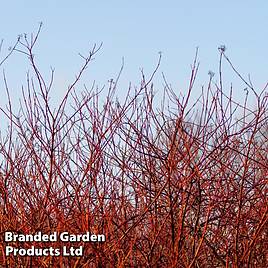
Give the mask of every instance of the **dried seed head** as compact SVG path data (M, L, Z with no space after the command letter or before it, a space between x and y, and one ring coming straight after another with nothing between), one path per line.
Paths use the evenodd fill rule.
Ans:
M227 49L225 45L220 45L218 48L221 53L224 53L226 50Z

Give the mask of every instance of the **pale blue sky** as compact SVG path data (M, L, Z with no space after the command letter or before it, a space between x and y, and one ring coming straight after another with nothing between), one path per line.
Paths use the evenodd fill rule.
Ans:
M90 84L94 79L101 87L111 78L116 76L120 68L122 56L125 60L125 68L122 75L121 90L125 90L127 82L131 81L135 84L139 83L141 66L148 75L152 71L158 59L158 52L162 51L163 55L162 62L156 81L157 90L161 91L161 73L163 71L176 92L185 91L190 73L190 65L194 56L196 47L199 47L200 70L196 86L196 91L208 81L207 71L211 70L217 73L219 55L217 47L222 44L226 45L228 55L245 77L249 72L257 88L262 88L268 79L268 1L227 1L150 1L122 1L68 1L56 0L36 1L30 0L24 1L2 1L1 5L0 28L0 38L5 40L2 55L15 40L18 34L35 32L38 27L38 22L43 21L43 28L35 51L41 71L46 73L52 65L56 71L56 90L60 93L64 91L63 87L71 81L82 62L78 55L79 52L84 53L95 43L99 44L103 41L103 47L85 75L83 82ZM25 74L29 66L22 55L14 54L1 69L5 68L11 87L11 93L17 92L24 82ZM236 83L236 79L227 69L225 75L227 86L232 82ZM237 88L237 96L242 92L242 88ZM1 97L4 94L1 81Z

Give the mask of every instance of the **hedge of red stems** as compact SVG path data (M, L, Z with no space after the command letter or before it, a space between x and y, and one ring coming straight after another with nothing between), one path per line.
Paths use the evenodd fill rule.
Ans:
M241 76L227 56L224 45L219 48L219 78L217 82L210 71L208 84L196 92L194 85L199 66L196 55L191 68L189 87L184 95L175 93L163 75L164 84L161 97L161 103L157 105L153 81L160 64L161 57L151 76L147 77L141 72L141 84L137 87L129 86L124 99L118 99L118 83L121 73L101 91L97 87L77 89L81 76L101 47L94 46L86 57L81 55L83 64L73 83L68 88L56 109L50 103L54 72L49 83L45 81L35 62L34 50L40 29L36 35L20 37L10 53L22 53L28 57L33 76L27 75L26 87L23 88L19 112L15 112L7 80L4 75L4 83L8 99L7 107L1 107L1 114L9 121L7 131L1 133L0 148L1 161L0 196L1 267L192 267L268 267L267 221L268 217L267 194L268 160L268 145L267 94L266 87L258 94L253 85ZM88 232L106 235L106 241L101 243L76 242L71 245L83 245L84 251L81 257L46 256L38 257L5 256L6 243L2 238L6 231L26 234L60 232L67 231L73 235ZM223 88L222 75L222 62L228 65L247 87L243 101L235 101L232 89ZM58 242L12 242L13 247L62 247L66 243ZM253 110L248 103L249 95L256 103ZM1 63L8 59L8 54Z

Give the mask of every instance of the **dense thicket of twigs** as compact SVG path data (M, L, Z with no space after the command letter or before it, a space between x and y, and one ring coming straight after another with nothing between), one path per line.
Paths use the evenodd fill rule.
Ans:
M0 139L1 170L0 181L0 199L1 267L259 267L267 267L267 229L268 209L267 202L268 146L267 93L265 88L258 95L251 83L243 79L226 56L224 47L219 47L220 61L219 81L215 83L211 72L208 85L201 90L196 102L190 100L199 64L194 60L187 95L179 97L165 81L162 105L155 106L154 100L153 75L147 79L142 73L141 85L136 89L130 88L124 100L117 100L117 79L110 81L105 99L97 89L78 91L76 86L82 74L99 48L95 46L87 57L81 56L84 63L74 82L69 88L57 109L52 109L50 103L52 83L45 82L32 54L38 35L20 37L11 52L20 52L28 56L34 75L27 80L27 86L22 93L20 114L15 114L7 84L6 89L9 100L7 107L0 110L10 122L6 133L2 132ZM84 256L80 258L46 257L5 257L3 235L5 231L28 234L40 231L44 233L68 231L75 234L87 232L106 235L106 243L84 243ZM248 87L243 101L235 102L231 90L222 89L221 66L224 60ZM51 242L45 244L23 243L24 248L35 244L39 247L62 246ZM254 110L249 108L248 95L253 96L256 102Z

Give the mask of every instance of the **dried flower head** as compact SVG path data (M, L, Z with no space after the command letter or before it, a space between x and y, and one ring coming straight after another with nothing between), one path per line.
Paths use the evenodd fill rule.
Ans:
M208 73L208 75L211 77L209 78L213 78L215 74L214 72L210 70Z
M217 48L221 51L220 52L224 53L226 50L227 49L225 45L221 45Z

